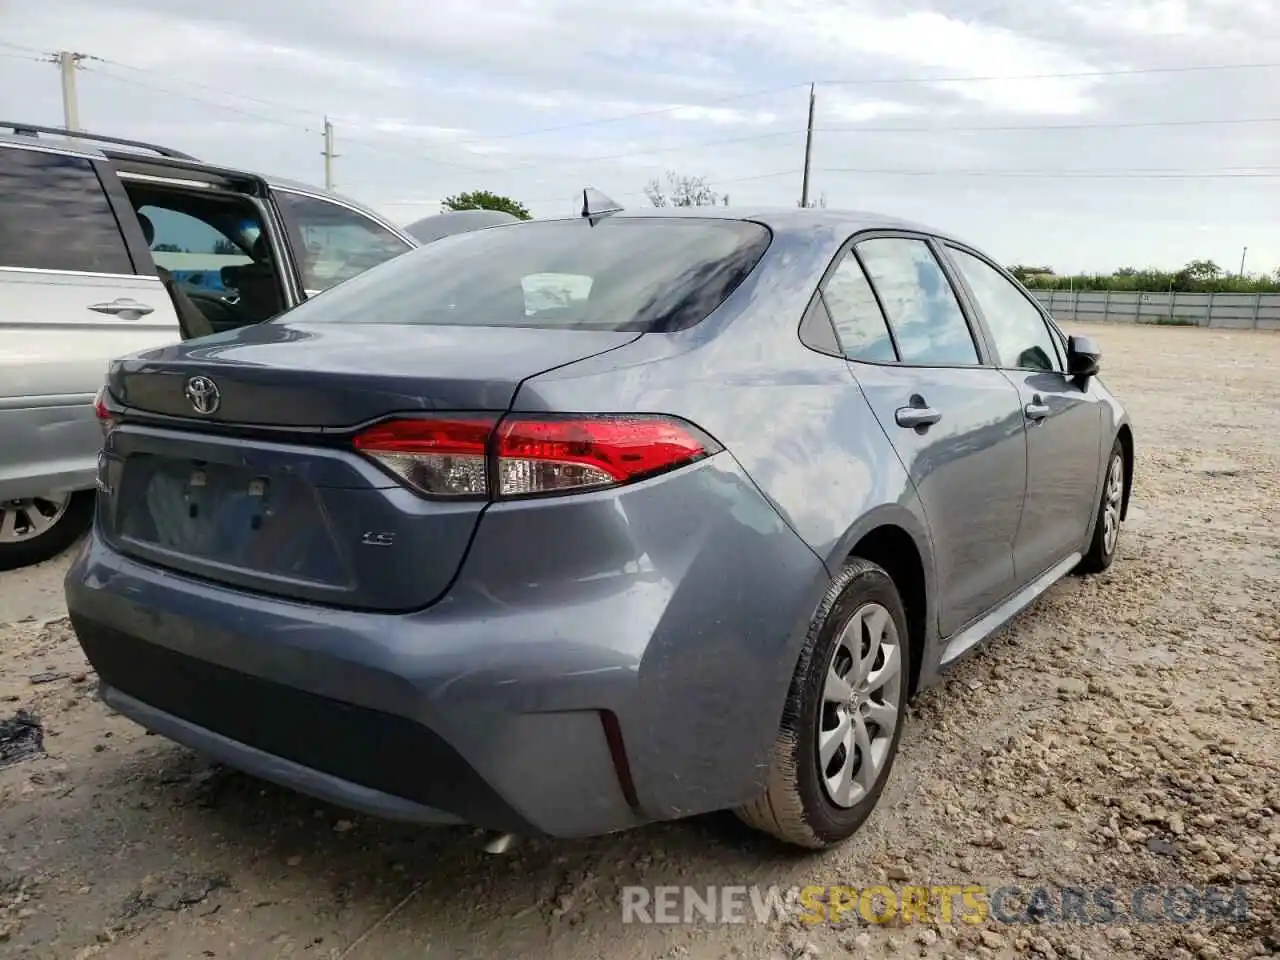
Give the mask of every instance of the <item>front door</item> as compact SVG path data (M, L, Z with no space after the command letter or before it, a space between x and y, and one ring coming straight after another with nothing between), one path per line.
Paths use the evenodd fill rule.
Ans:
M1086 383L1083 387L1065 374L1065 358L1039 307L1003 271L973 251L950 245L947 250L988 329L1002 370L1019 391L1026 429L1028 458L1027 490L1014 549L1015 572L1020 583L1028 582L1074 552L1083 551L1100 490L1103 450L1101 402Z
M954 292L926 238L890 235L859 240L824 282L823 296L851 370L911 478L926 514L934 549L940 633L948 637L1013 591L1015 579L1012 549L1023 498L1027 464L1018 391L1000 371L986 364Z

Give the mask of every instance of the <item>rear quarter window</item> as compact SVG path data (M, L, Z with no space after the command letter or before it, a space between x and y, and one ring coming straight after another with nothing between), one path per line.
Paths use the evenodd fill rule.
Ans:
M286 314L287 321L516 327L652 332L668 332L689 327L706 318L749 276L771 243L771 231L758 223L726 219L614 217L591 223L586 220L533 221L497 226L443 238L363 273Z

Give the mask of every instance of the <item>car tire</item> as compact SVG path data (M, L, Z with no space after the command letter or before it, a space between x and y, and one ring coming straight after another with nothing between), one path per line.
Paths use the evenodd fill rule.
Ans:
M906 715L911 663L910 643L905 612L897 588L883 567L857 557L849 561L827 591L814 618L793 675L774 747L766 790L758 799L734 811L743 822L790 845L815 850L837 845L854 834L874 809L891 771ZM857 682L860 663L853 658L853 643L870 682ZM873 767L863 768L866 756L874 757ZM869 652L875 642L878 653Z
M80 491L69 495L63 507L61 501L50 498L34 498L30 500L0 502L0 570L10 570L38 563L55 557L73 545L89 528L93 520L96 491ZM57 517L48 527L31 535L23 535L21 524L28 524L25 518L33 515L28 511L38 511L41 515ZM8 515L19 518L17 529L11 532L6 525Z
M1109 457L1094 524L1093 535L1087 552L1075 569L1075 573L1084 575L1099 573L1108 569L1114 560L1118 546L1125 489L1124 467L1125 457L1123 446L1118 438L1113 444Z

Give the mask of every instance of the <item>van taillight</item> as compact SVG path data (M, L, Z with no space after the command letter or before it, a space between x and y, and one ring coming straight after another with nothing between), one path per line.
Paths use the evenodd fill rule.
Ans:
M354 447L418 492L431 497L505 499L590 490L627 484L695 462L720 451L720 445L697 428L677 418L659 415L564 415L491 417L463 415L389 420L374 426L354 437Z

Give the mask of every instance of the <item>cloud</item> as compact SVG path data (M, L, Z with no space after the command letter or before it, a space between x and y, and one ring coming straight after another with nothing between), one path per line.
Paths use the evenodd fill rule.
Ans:
M583 185L595 185L628 205L643 203L643 184L669 169L704 176L737 204L794 204L799 193L809 82L818 82L812 184L833 205L873 209L935 224L984 245L1004 260L1102 269L1126 262L1177 264L1195 256L1231 261L1247 243L1253 265L1280 266L1280 235L1260 210L1274 209L1280 179L1107 180L1001 177L998 171L1207 170L1278 165L1280 124L1125 127L1126 123L1279 116L1276 69L1116 73L1140 68L1269 62L1280 45L1280 7L1271 0L1067 0L1055 7L973 0L643 0L621 5L589 0L432 0L271 0L115 0L110 4L63 0L0 18L0 114L57 124L62 114L56 70L17 48L78 50L96 56L79 76L81 118L92 130L156 140L215 161L314 182L322 178L320 132L326 115L335 124L337 188L407 222L432 211L441 197L464 190L490 189L522 199L539 215L570 214Z

